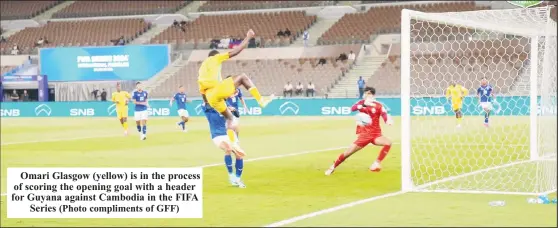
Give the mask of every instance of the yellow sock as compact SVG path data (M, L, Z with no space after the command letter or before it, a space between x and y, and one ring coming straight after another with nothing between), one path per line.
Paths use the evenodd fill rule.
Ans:
M129 123L125 122L123 123L122 124L122 125L125 131L126 130L128 129L128 124Z
M227 134L231 142L232 143L236 143L236 135L234 131L229 129L227 130Z
M461 124L461 122L462 118L460 117L461 118L457 118L457 123L460 124Z
M261 99L262 97L259 91L256 87L251 87L249 90L250 94L255 98L260 105L261 106L262 106Z

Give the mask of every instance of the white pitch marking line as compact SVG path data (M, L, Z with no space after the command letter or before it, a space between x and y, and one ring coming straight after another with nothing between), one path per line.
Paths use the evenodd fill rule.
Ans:
M345 146L343 147L335 147L322 149L314 150L310 150L292 153L275 155L269 156L260 157L248 159L245 159L245 162L249 162L267 160L281 158L289 157L308 154L324 152L332 151L342 149L346 149L347 147ZM219 166L223 165L225 163L213 163L215 164L210 164L198 166L195 166L195 168L205 168ZM6 193L2 193L0 196L6 196Z
M403 191L399 191L395 192L377 196L361 200L348 203L322 210L311 213L306 214L288 219L277 222L263 226L266 227L278 227L287 225L302 220L310 218L329 213L347 208L355 206L369 202L390 197L396 196L407 193Z

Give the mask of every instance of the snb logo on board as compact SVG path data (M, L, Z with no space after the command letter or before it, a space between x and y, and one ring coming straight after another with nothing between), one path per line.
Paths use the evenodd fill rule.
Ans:
M36 107L35 107L34 111L36 116L50 116L52 112L52 110L48 105L44 104L41 104Z
M287 114L298 115L300 109L298 105L296 103L289 101L285 102L279 107L280 114L283 115Z
M107 109L107 114L110 116L114 115L116 112L116 104L114 104L110 105Z

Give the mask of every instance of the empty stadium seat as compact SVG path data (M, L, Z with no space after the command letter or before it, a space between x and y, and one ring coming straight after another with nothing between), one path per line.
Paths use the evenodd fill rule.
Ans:
M448 3L441 3L399 6L383 6L370 8L367 12L359 13L346 14L320 37L318 44L352 43L365 42L369 42L371 36L375 34L390 33L398 33L400 29L401 13L401 9L410 9L425 12L442 12L467 11L487 9L487 7L479 7L475 6L474 2L450 2Z
M0 16L1 20L7 20L28 19L36 16L40 14L62 2L63 1L0 1Z
M262 43L274 43L276 47L282 42L287 44L291 42L291 38L285 40L277 39L276 35L279 30L283 30L287 28L293 33L292 37L296 37L317 20L316 16L308 16L302 11L294 11L290 12L259 13L249 14L208 15L201 15L200 17L184 26L185 32L179 28L171 26L152 39L150 43L162 43L169 42L190 43L193 47L195 43L198 48L208 48L209 44L212 39L220 39L226 36L230 36L241 39L246 36L245 32L249 29L254 29L258 38L262 40Z
M113 16L130 15L166 14L175 12L189 4L192 1L75 1L74 3L63 9L53 15L54 18L65 18L88 17Z
M18 66L2 66L0 67L1 71L0 75L2 75L8 72L9 72L17 67Z
M246 10L263 9L284 8L305 7L334 5L336 1L207 1L204 5L200 6L198 12L219 11L225 11Z
M282 94L283 86L289 81L294 84L301 82L306 86L307 82L312 82L315 86L317 95L323 95L338 81L346 70L350 67L349 63L335 62L335 58L341 53L347 53L351 50L357 50L355 45L340 45L322 50L309 51L303 54L303 56L320 56L328 61L325 65L317 65L318 61L320 57L304 57L296 59L273 59L251 60L232 60L224 62L222 69L222 75L236 75L242 73L246 73L254 82L262 93L266 95L273 94ZM183 85L190 96L197 96L199 93L197 81L198 71L202 61L191 61L176 74L170 77L159 86L150 92L150 95L155 98L168 98L170 91L175 91L179 85ZM354 53L358 55L358 51Z
M462 42L456 46L467 46L470 48L453 49L462 51L453 52L452 48L438 49L444 51L413 55L411 62L411 95L422 96L443 95L450 82L454 81L473 91L477 87L482 78L487 78L499 93L509 93L512 89L521 73L527 69L527 58L529 54L527 39L515 39L510 42L495 40L491 42L479 41ZM388 95L395 95L400 94L401 81L400 76L401 63L399 54L400 46L394 45L390 56L374 74L367 80L367 85L378 85L381 89L377 94ZM515 48L520 46L525 48Z
M143 20L145 19L131 18L129 19L88 20L72 21L62 21L50 22L43 26L39 27L29 27L9 37L5 43L1 43L0 48L4 49L3 54L9 54L10 48L16 43L19 47L22 54L34 53L37 49L33 46L37 40L42 37L46 37L50 43L41 47L68 46L98 46L113 45L110 40L114 40L122 36L127 40L132 40L145 32L150 28L150 24Z

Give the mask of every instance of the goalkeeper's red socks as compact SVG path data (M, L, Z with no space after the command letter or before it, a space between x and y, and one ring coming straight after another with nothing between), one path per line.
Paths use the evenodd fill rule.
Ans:
M334 165L335 168L341 164L346 158L344 154L345 153L341 153L337 159L335 160Z
M389 152L391 148L391 145L385 145L381 150L377 158L377 162L380 163L382 162Z

